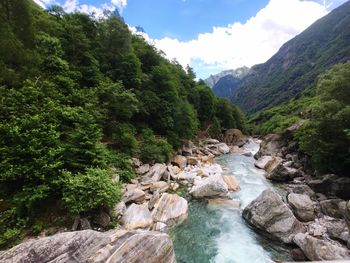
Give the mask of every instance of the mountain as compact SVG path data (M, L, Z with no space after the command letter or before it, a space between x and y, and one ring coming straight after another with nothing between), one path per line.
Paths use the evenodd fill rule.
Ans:
M253 113L272 106L280 104L293 98L299 94L306 88L317 81L317 76L335 64L345 62L350 60L350 0L324 17L317 21L304 31L293 39L284 44L276 54L265 63L252 67L247 75L238 87L233 90L232 97L232 102L239 106L242 110L248 113Z
M211 88L212 88L223 78L227 76L231 76L236 79L241 79L246 76L249 70L249 68L247 67L243 67L239 68L231 70L226 70L214 75L212 75L208 78L204 80L205 84Z
M237 87L241 84L242 78L238 78L233 76L234 75L227 75L225 76L220 78L217 82L213 87L212 89L215 95L219 97L226 98L230 98L231 95Z

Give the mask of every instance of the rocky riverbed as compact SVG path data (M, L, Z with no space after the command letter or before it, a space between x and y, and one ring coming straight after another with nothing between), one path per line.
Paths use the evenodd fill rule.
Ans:
M139 176L123 186L122 200L110 211L101 211L89 217L76 218L71 232L67 231L51 236L29 240L7 251L0 252L0 262L177 262L205 262L270 262L274 260L321 260L350 259L349 248L350 205L349 198L350 180L336 175L324 175L316 178L309 173L307 157L297 152L292 138L293 133L299 126L295 125L281 135L269 135L264 138L258 152L258 144L243 135L237 130L228 130L223 143L210 138L195 145L189 140L169 163L143 164L137 159L130 160ZM110 228L112 220L121 222L115 229L104 232L99 231ZM278 188L274 188L274 183L278 183ZM231 156L217 158L222 155ZM172 238L175 244L175 253Z

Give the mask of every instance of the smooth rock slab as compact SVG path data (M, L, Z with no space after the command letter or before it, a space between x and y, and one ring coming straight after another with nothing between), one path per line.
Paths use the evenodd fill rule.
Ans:
M156 203L152 212L152 216L155 222L161 222L170 225L176 221L185 219L188 215L188 205L187 200L183 198L176 194L172 194L164 193L161 197Z
M243 213L243 217L252 225L258 229L263 231L285 243L292 243L294 235L301 232L305 232L305 228L302 223L298 221L292 212L288 207L282 200L280 196L270 188L264 191L244 209Z
M298 245L302 250L307 258L312 261L321 260L341 260L350 259L349 251L344 247L335 243L313 237L307 234L300 233L294 236L294 243Z
M26 242L18 245L11 249L0 253L0 262L7 263L21 262L26 263L53 262L57 263L70 262L83 262L100 263L104 262L113 263L134 263L138 262L161 263L175 263L176 261L172 241L168 235L161 232L112 230L104 233L91 230L86 230L75 232L67 232Z
M273 161L276 158L272 156L263 156L257 160L254 165L258 168L261 169L265 169L269 163Z
M143 205L140 205L132 204L126 211L122 218L122 222L123 222L125 228L128 229L146 228L151 226L153 222L152 216L147 206Z

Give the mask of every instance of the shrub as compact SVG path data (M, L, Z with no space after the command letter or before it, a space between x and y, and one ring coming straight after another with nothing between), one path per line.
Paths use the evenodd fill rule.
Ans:
M111 207L119 201L121 193L120 192L120 186L112 181L110 174L107 170L103 170L98 168L88 168L85 174L79 173L74 175L66 170L63 174L64 178L63 195L62 199L66 207L71 215L77 215L84 212L87 212L100 207Z
M146 128L143 132L143 140L140 149L140 157L143 162L149 162L153 161L162 163L168 161L171 156L172 152L172 148L170 144L165 139L157 138L156 138L151 130L147 129Z

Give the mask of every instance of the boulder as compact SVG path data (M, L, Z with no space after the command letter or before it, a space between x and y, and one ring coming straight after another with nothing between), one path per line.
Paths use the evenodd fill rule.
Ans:
M171 182L169 187L171 191L175 191L174 192L178 190L179 186L179 184L175 182Z
M270 188L263 191L261 195L254 200L245 208L243 212L243 216L247 222L258 229L267 233L273 237L285 243L292 243L293 236L298 233L305 232L305 228L302 223L298 221L292 212L288 207L282 200L280 196Z
M149 164L145 164L141 166L136 169L136 173L139 175L143 175L147 173L147 171L148 173L150 169L150 165Z
M167 182L161 181L157 181L159 182L153 182L150 186L150 190L152 193L156 191L160 191L158 192L161 193L166 192L169 188L169 186Z
M322 193L326 195L327 196L335 196L344 199L349 200L350 198L350 178L348 177L340 177L336 175L332 174L328 174L320 177L315 178L306 183L317 193Z
M188 217L188 205L187 201L183 198L176 194L172 194L164 193L161 197L156 203L152 212L152 216L155 221L164 223L168 225L172 224L178 220L182 220Z
M224 143L221 143L217 145L217 151L221 153L222 154L226 154L230 153L230 149L228 145Z
M178 156L175 156L172 162L172 164L177 166L181 169L184 169L185 168L187 164L187 160L185 156L180 155L176 155Z
M203 178L199 180L194 180L194 185L190 191L190 194L194 197L198 198L209 197L227 197L228 191L228 187L227 185L220 174L214 174L209 177Z
M243 146L247 141L248 140L247 138L240 130L236 129L230 129L226 131L224 137L224 142L227 144L235 145L239 147Z
M147 206L143 205L131 204L127 210L126 211L122 218L122 221L126 229L149 228L153 223L152 216Z
M189 165L193 165L194 166L198 164L198 159L197 158L192 156L188 156L187 159L187 164Z
M283 182L291 180L296 177L300 177L302 175L300 171L294 168L284 166L282 163L278 163L274 168L268 167L272 170L266 174L266 178L270 179L271 180L279 182Z
M265 171L267 167L271 165L271 164L275 159L275 157L271 156L263 156L261 157L256 161L254 165L258 168L261 169L265 169Z
M133 202L136 203L140 203L144 202L146 195L144 191L140 189L136 188L135 189L131 189L126 192L122 197L122 200L125 204Z
M341 209L340 208L342 202L344 202L344 203L346 202L340 199L328 199L330 200L326 200L320 201L320 206L322 213L328 216L336 218L343 218L343 213Z
M205 141L207 145L208 144L219 144L220 142L216 139L212 139L210 138Z
M332 243L332 242L316 238L309 235L309 234L300 233L295 235L293 239L295 244L297 244L302 250L307 258L312 261L317 261L317 260L321 261L328 260L341 260L350 259L349 251L347 249L336 243Z
M345 220L337 219L331 219L326 221L325 225L327 232L328 236L333 239L336 240L340 241L346 244L350 237L349 233L349 229L347 227Z
M308 195L298 194L294 193L290 193L292 194L289 194L287 199L289 204L292 208L294 212L294 213L299 220L306 222L314 220L315 218L314 204Z
M147 172L143 179L143 181L151 181L155 182L159 181L167 170L167 166L164 164L157 163L150 168L149 172Z
M82 218L79 220L79 224L78 229L81 230L87 230L92 229L92 227L89 220L86 218Z
M229 192L230 191L238 191L240 188L237 180L235 176L229 175L225 175L227 176L222 176L225 183L227 184Z
M279 156L280 154L280 152L284 144L284 142L281 135L274 134L270 134L265 136L260 145L260 148L258 154L257 152L257 157L259 158L262 156Z
M185 156L190 156L194 153L193 152L194 145L192 141L188 140L189 141L185 141L182 148L182 155Z
M172 241L168 235L164 233L147 231L136 231L114 230L106 232L99 232L91 230L86 230L77 232L67 232L61 233L51 236L29 241L18 245L9 250L0 252L0 262L4 263L23 262L29 263L48 262L89 262L93 263L102 262L127 262L133 263L138 262L161 263L175 263L176 259L174 254Z
M310 197L312 200L316 200L316 195L314 191L308 186L303 184L299 185L292 185L288 186L291 187L288 189L289 193L293 193L306 195Z

